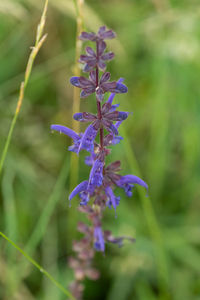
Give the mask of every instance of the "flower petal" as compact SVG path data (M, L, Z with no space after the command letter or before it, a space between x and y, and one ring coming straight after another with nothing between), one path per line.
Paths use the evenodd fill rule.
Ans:
M126 176L122 176L120 180L120 183L125 184L137 184L142 186L148 190L148 186L145 181L144 181L137 176L133 175L124 175Z
M107 82L110 78L110 73L109 72L105 72L101 77L100 82L100 84Z
M87 185L92 186L100 186L102 185L103 177L103 169L104 163L98 159L96 159L94 163L90 172L89 180L89 184Z
M105 50L106 48L106 43L103 41L99 41L98 46L98 54L100 58L101 56Z
M96 57L96 54L94 50L90 47L86 47L86 52L90 55L94 57Z
M128 89L124 84L118 83L117 84L115 90L116 93L127 93Z
M116 93L111 93L111 95L109 97L107 102L111 104L112 104L114 98ZM117 83L121 83L125 80L122 78L121 78L117 81Z
M90 33L86 32L82 32L79 37L79 39L84 40L84 41L87 40L94 41L96 38L96 34L92 32Z
M110 186L107 186L105 190L106 194L107 195L109 199L107 203L107 205L111 210L112 205L115 210L116 213L116 208L119 204L120 200L120 197L116 197L113 192L113 191Z
M69 199L71 202L72 198L73 198L78 194L81 192L86 191L88 186L88 181L84 181L82 182L74 188L74 189L69 196Z
M101 56L101 59L107 61L108 60L112 60L114 58L115 54L112 52L108 52Z
M90 124L85 131L85 132L82 137L81 140L80 145L78 151L79 153L81 149L84 149L90 152L93 152L94 148L94 140L97 134L98 130L95 129L92 124Z
M105 244L102 230L100 226L98 226L94 228L94 247L97 251L101 251L104 252L105 250Z
M61 133L63 133L71 138L76 141L80 139L80 136L71 129L62 125L53 124L52 126L51 124L51 130L55 130Z
M74 76L76 77L71 77L70 79L70 83L74 86L81 88L80 82L79 81L79 77L78 77Z

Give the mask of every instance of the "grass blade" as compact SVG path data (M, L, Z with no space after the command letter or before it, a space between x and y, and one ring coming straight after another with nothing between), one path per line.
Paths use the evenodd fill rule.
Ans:
M70 299L75 300L75 299L71 293L67 290L51 275L43 268L32 258L18 246L10 239L4 234L1 232L0 231L0 235L8 242L20 252L29 262L33 265L50 280L51 280L51 282L57 286L64 294L70 298Z
M47 36L47 34L46 34L42 36L45 24L47 8L48 4L48 0L46 0L45 3L40 22L37 29L36 37L36 41L34 47L32 47L32 50L28 60L27 67L26 66L24 81L21 83L20 88L19 96L14 116L12 120L8 134L3 151L0 161L0 175L2 170L4 163L8 150L9 145L12 137L13 132L20 110L24 96L24 93L29 80L35 58L37 55L39 51Z

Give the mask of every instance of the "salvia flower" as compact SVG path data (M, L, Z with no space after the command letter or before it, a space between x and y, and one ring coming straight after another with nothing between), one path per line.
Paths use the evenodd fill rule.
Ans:
M98 226L94 228L94 247L97 251L101 251L104 252L105 250L105 244L102 230L100 226Z
M127 88L124 84L116 82L116 81L109 82L110 77L110 73L109 72L105 72L101 77L101 78L99 83L97 87L96 71L91 71L88 79L82 76L78 77L73 77L70 79L70 83L75 86L81 89L80 98L85 98L92 94L96 92L96 96L99 101L102 101L105 93L109 91L109 92L116 93L125 93L127 92Z
M98 45L98 56L97 53L90 47L86 47L86 51L87 55L81 55L79 61L80 62L86 65L84 66L83 71L86 72L90 72L94 67L98 66L100 70L105 71L106 67L105 61L109 61L113 59L114 58L114 54L113 52L109 52L105 53L104 52L106 48L106 45L104 41L100 41Z
M102 41L106 39L112 39L116 37L116 34L111 30L106 30L106 26L102 26L101 28L100 26L98 33L96 34L92 32L90 33L86 32L82 32L78 39L80 39L84 41L94 41L92 42Z
M105 72L106 68L106 62L114 58L114 52L106 52L106 44L105 40L114 38L115 34L112 30L108 30L105 26L101 26L97 33L89 32L82 32L79 38L84 41L94 42L96 47L86 47L86 54L80 56L79 62L84 64L83 72L89 72L89 77L79 76L72 77L70 80L71 84L81 90L80 97L85 98L93 94L95 95L97 111L93 113L84 111L75 113L73 117L76 121L88 123L84 132L78 133L67 127L60 125L51 125L51 129L63 133L68 136L73 140L73 145L67 149L78 154L82 149L87 151L91 154L85 158L85 165L92 167L88 173L88 178L77 185L68 197L70 202L75 196L79 196L79 211L85 213L91 225L78 224L78 230L84 235L82 239L74 242L73 248L76 253L76 259L70 259L70 266L74 269L75 281L71 286L71 290L78 299L81 299L83 290L82 280L86 277L96 280L99 274L92 266L92 261L95 251L105 252L105 243L110 243L122 246L124 239L134 242L134 239L127 237L113 237L111 232L103 229L103 215L105 208L114 209L116 216L116 211L120 203L120 198L115 188L119 187L123 189L128 197L132 197L132 191L135 185L139 185L148 190L148 186L145 181L134 175L120 175L121 165L119 159L106 166L105 159L111 152L110 146L117 144L124 139L119 134L121 124L128 118L129 112L119 110L119 103L113 103L116 94L120 94L127 93L128 90L121 77L118 81L110 81L111 76L109 72ZM106 93L111 93L106 101L104 101Z

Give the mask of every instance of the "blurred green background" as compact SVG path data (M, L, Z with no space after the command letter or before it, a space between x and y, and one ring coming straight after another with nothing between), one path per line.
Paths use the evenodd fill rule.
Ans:
M116 53L116 59L107 65L113 80L124 77L129 90L128 94L116 96L115 103L121 103L121 110L133 112L121 128L120 134L126 138L112 150L112 160L121 159L123 168L122 174L139 174L150 186L148 199L141 188L135 189L133 197L128 199L123 193L116 220L113 209L105 212L104 229L111 229L115 235L136 236L136 244L126 243L122 249L107 245L105 258L100 254L96 255L95 265L101 270L101 277L97 282L86 281L85 300L147 300L162 299L185 300L200 300L200 205L199 198L200 158L199 154L200 146L199 132L200 122L200 12L199 1L171 0L87 0L84 5L84 27L94 32L100 26L105 24L117 33L117 40L108 42L108 48ZM66 136L50 133L50 124L59 123L70 127L72 122L73 89L68 82L73 73L75 54L76 13L73 0L50 0L45 31L49 34L37 57L1 176L0 187L0 229L25 250L66 287L72 279L73 274L67 265L67 257L72 254L72 240L80 236L76 232L77 220L85 220L84 216L77 212L78 198L74 199L71 208L68 207L68 197L70 190L70 155L66 149L71 142ZM44 1L38 0L0 0L0 154L2 152L17 102L20 83L23 79L30 48L34 43L36 28L42 12ZM29 300L36 299L61 300L67 297L4 240L0 237L0 300ZM79 182L88 177L90 167L84 166L84 152L80 156ZM81 110L94 112L96 108L93 96L81 101Z

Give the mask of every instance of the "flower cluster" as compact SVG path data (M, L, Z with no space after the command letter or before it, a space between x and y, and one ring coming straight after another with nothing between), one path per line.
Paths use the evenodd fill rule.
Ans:
M80 122L89 123L84 133L77 133L67 127L60 125L52 125L51 129L65 134L71 138L73 143L68 149L78 154L81 150L85 150L90 153L85 159L85 163L91 167L88 179L78 184L74 189L69 196L70 201L78 194L80 198L80 210L86 214L91 223L91 227L80 225L81 231L86 236L77 244L75 244L74 249L78 254L78 260L71 260L70 266L74 269L76 278L74 293L82 289L78 281L82 280L85 276L92 277L98 277L96 272L91 272L91 258L93 258L94 250L105 252L105 243L114 243L120 246L122 245L124 237L114 238L110 231L103 230L102 225L103 212L107 207L116 211L120 203L120 196L116 195L114 190L116 186L123 189L128 197L132 197L132 190L136 184L140 185L147 189L149 188L144 181L135 175L127 175L123 176L119 174L120 168L120 161L116 161L106 166L105 161L106 156L111 152L110 146L117 144L123 139L119 134L119 128L123 121L127 119L130 113L118 110L119 104L113 104L115 94L119 94L126 93L128 90L121 77L118 81L110 81L110 73L105 71L106 67L105 62L114 58L114 53L110 52L105 52L106 48L105 39L114 39L115 33L111 30L107 30L105 26L101 26L97 34L93 33L82 32L79 38L84 41L94 42L96 48L86 47L86 55L81 55L79 62L84 63L83 72L89 73L89 79L83 76L77 77L72 77L70 80L71 84L81 90L80 97L85 98L93 94L95 95L97 107L97 113L81 112L75 113L73 117L76 121ZM105 95L109 91L111 94L105 102ZM89 249L92 242L93 250ZM95 138L99 135L99 141ZM87 252L87 255L83 254ZM80 295L76 297L80 298Z

